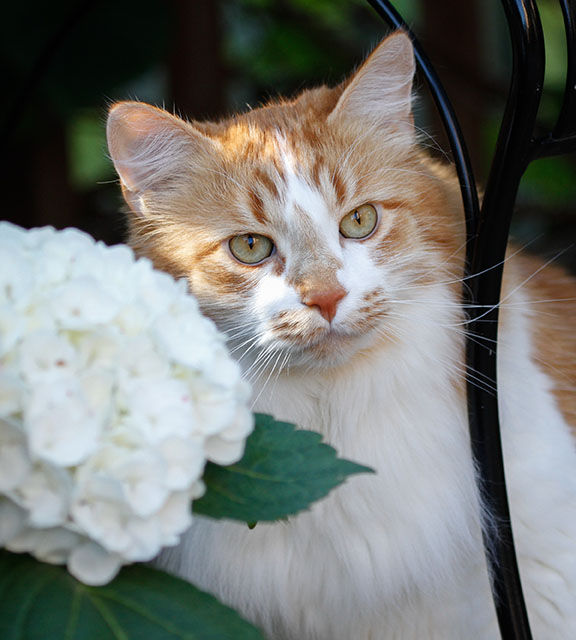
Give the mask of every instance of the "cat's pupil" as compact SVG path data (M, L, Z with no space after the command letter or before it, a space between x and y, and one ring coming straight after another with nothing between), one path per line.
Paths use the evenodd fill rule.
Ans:
M252 235L248 235L246 238L246 241L249 249L252 250L253 250L254 246L255 246L256 242L253 236Z
M358 210L355 210L353 216L353 218L358 225L361 225L362 223L362 217Z

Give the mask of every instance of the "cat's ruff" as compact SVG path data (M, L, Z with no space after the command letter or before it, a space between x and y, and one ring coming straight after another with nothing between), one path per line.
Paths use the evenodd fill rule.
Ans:
M492 640L498 636L480 531L491 523L478 498L470 452L465 395L464 342L466 318L460 304L465 235L457 180L452 169L432 160L420 149L411 113L411 92L414 63L410 40L399 32L384 40L347 83L333 89L319 88L220 123L189 123L148 105L124 102L112 108L108 126L109 147L130 209L130 240L135 249L175 275L187 277L205 312L229 334L231 348L254 383L255 408L323 433L342 455L375 468L378 474L356 477L307 512L282 523L258 525L253 531L240 524L198 520L180 546L163 554L159 564L217 595L263 627L274 640ZM576 452L570 428L576 425L574 354L576 343L568 324L576 312L576 283L559 271L511 253L505 269L498 366L504 455L520 569L535 640L573 640L576 636ZM229 240L257 233L272 241L274 249L253 267L231 256ZM377 224L357 240L338 231L346 215L369 203L377 213ZM476 378L476 384L491 386L493 381Z

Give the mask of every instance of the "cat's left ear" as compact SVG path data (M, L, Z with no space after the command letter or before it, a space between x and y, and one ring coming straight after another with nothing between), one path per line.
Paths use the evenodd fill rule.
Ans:
M413 137L414 130L412 112L412 87L415 68L414 54L411 40L406 33L398 31L386 38L371 54L348 83L328 119L329 123L340 121L344 118L351 122L360 122L370 128L386 126Z

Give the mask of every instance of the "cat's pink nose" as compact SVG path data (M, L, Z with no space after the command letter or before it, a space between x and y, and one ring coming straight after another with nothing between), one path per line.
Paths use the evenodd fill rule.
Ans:
M308 290L302 295L301 299L304 304L310 307L317 307L321 315L330 323L336 315L338 304L348 293L341 285L328 288L320 288Z

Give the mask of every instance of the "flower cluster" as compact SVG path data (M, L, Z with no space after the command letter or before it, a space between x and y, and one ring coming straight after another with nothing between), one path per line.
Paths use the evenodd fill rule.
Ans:
M122 564L152 559L163 546L175 545L190 523L190 502L204 493L201 478L206 460L227 465L239 459L254 422L247 405L249 389L241 379L238 365L230 358L223 336L199 311L196 301L186 293L186 283L154 270L148 259L136 259L128 246L107 247L73 228L60 232L48 227L27 231L7 223L0 223L0 545L14 552L29 552L42 561L66 564L73 575L87 584L103 584L113 578Z

